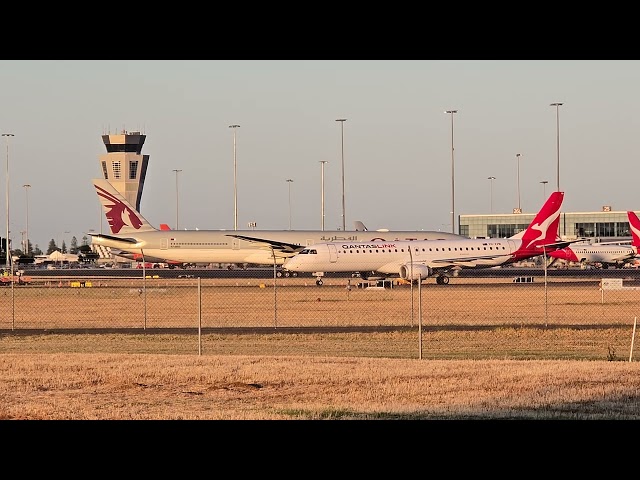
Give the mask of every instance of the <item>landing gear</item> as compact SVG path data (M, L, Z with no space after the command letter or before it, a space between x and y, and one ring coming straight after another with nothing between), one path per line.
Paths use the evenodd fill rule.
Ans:
M318 286L322 286L323 284L323 280L319 278L316 281L316 285Z
M436 277L436 283L439 285L444 285L449 284L449 277L445 275L440 275Z

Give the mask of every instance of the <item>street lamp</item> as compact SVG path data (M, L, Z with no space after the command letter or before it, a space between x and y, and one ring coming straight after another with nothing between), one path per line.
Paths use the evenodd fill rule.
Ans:
M291 230L291 185L293 181L293 179L287 179L286 181L288 184L288 189L289 213L289 230Z
M325 164L329 161L323 160L320 161L321 165L321 230L324 231L325 227L325 201L324 174Z
M25 255L29 255L29 214L28 189L32 186L29 184L24 184L23 187L25 188L26 202L26 218L25 235L26 233L25 248L24 253Z
M3 133L2 136L6 138L6 167L5 171L6 189L6 256L6 267L8 271L10 262L10 254L9 221L9 143L10 137L14 137L15 135L11 133Z
M237 230L237 220L238 215L237 210L237 172L236 149L236 131L241 125L233 124L228 127L233 129L233 152L234 174L234 230Z
M493 213L493 180L497 179L496 178L495 176L489 176L488 179L490 182L490 213Z
M454 116L459 110L446 110L445 113L450 114L451 118L451 217L452 233L456 234L455 233L455 198L454 165Z
M346 225L345 202L345 185L344 162L344 122L348 119L338 119L334 120L341 123L341 151L342 173L342 231L346 230Z
M545 180L539 182L543 185L543 203L546 199L546 184L549 182Z
M175 172L175 178L176 200L176 230L180 229L179 228L179 205L178 184L178 174L183 170L179 169L173 169L173 172Z
M520 190L520 160L521 154L517 152L516 156L517 162L517 186L518 204L517 202L518 208L518 213L522 213L520 199L521 201Z
M560 145L559 138L559 106L563 106L563 103L556 102L549 105L556 107L556 130L557 136L556 134L557 140L557 191L560 191L560 184L559 180L560 172L560 164L559 143Z

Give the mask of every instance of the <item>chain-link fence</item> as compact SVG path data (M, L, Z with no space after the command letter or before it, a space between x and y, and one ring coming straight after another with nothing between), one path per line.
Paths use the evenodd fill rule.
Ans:
M628 356L635 331L635 318L639 314L640 282L630 278L603 279L590 272L576 270L574 275L560 278L535 276L453 278L448 285L439 285L431 278L418 285L398 282L368 283L358 278L325 278L323 286L317 286L314 278L244 278L230 273L224 278L201 278L195 270L193 278L164 278L160 275L122 277L34 278L26 285L8 285L0 288L0 331L2 338L18 334L95 334L108 333L144 335L149 342L162 341L166 352L230 353L247 354L445 358L568 358L601 359ZM141 351L137 341L130 350ZM125 339L116 349L127 348Z

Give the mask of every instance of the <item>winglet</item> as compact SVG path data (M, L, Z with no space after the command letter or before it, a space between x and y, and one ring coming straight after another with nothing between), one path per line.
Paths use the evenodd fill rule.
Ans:
M368 231L368 230L362 221L354 221L354 225L355 231Z

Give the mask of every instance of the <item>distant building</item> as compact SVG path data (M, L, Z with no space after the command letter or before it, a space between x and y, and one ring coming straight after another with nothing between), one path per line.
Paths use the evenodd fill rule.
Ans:
M587 238L593 242L616 241L624 241L631 240L630 228L626 211L612 211L610 206L603 206L602 211L596 212L561 212L560 217L559 233L562 239L571 240L578 238ZM495 238L509 237L525 229L533 220L536 213L527 214L523 213L514 214L459 215L459 234L474 238L482 237Z

